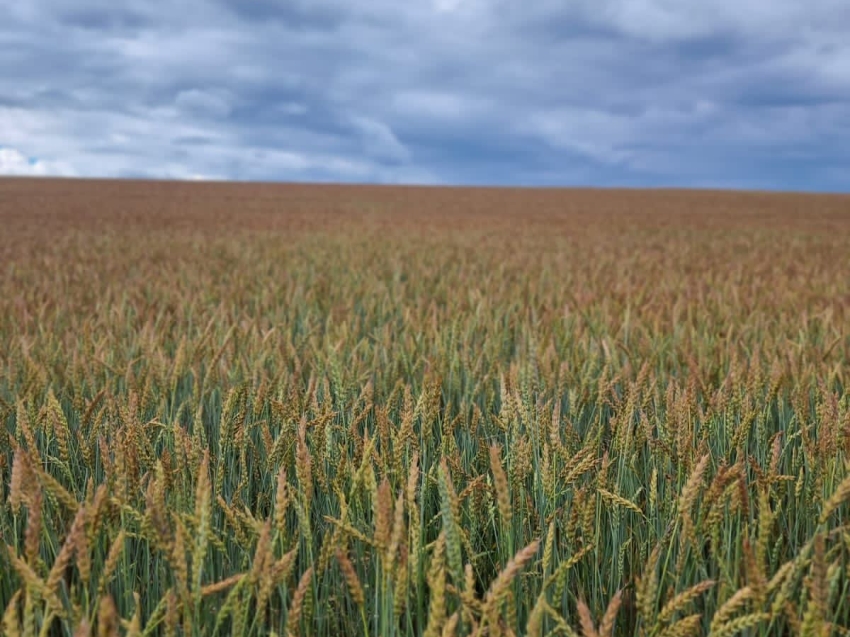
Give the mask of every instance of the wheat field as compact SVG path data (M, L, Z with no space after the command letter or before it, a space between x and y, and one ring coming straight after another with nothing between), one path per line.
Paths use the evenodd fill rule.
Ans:
M850 197L670 191L504 190L0 180L0 608L4 635L542 636L850 636Z

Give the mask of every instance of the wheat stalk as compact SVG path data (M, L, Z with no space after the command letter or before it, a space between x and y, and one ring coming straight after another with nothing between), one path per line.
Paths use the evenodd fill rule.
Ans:
M582 637L600 637L600 636L596 629L590 610L584 600L580 598L577 603L577 612L579 616L580 624L582 633Z
M306 597L311 585L314 568L310 567L302 574L292 599L287 618L286 630L288 635L292 636L300 634L299 625Z

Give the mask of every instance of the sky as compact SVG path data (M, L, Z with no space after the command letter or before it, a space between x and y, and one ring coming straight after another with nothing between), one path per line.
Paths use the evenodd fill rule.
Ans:
M682 187L847 191L850 179L850 4L845 0L443 0L150 0L28 0L0 5L0 174L151 178L439 184Z

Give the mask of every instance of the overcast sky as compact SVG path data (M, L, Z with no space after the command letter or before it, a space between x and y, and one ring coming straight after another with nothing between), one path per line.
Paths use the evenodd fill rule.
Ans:
M27 0L3 2L0 8L0 174L424 183L684 186L848 191L850 172L850 2L841 0L338 0Z

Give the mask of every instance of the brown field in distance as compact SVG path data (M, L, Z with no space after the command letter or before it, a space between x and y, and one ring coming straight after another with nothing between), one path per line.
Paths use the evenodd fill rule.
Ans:
M518 216L524 220L557 224L558 229L574 220L608 222L615 219L623 223L646 222L664 224L686 219L697 226L734 227L768 221L776 228L845 230L850 214L850 195L720 191L709 190L547 189L286 184L6 178L0 179L0 202L4 223L22 224L47 218L81 228L88 223L161 223L167 225L185 223L193 227L232 223L231 227L270 230L314 216L314 222L333 220L341 213L380 212L415 220L452 218L460 224L484 218Z

